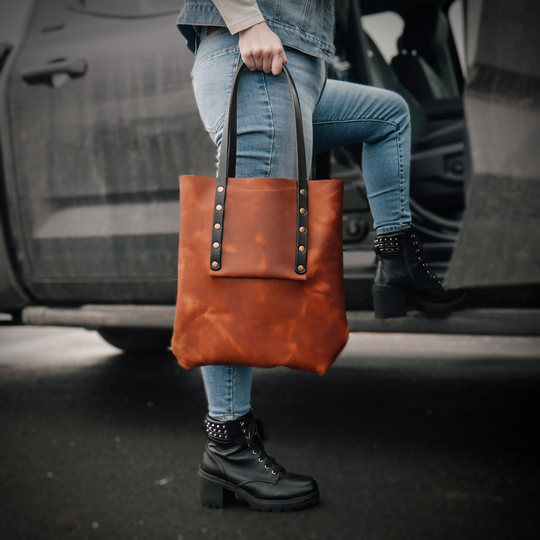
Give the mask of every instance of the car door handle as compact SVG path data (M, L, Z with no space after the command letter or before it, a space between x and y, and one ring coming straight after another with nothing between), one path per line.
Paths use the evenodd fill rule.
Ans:
M60 73L65 73L71 76L83 76L87 69L87 62L84 58L77 60L66 60L50 63L42 66L26 69L21 74L24 81L31 82L42 77L53 75Z

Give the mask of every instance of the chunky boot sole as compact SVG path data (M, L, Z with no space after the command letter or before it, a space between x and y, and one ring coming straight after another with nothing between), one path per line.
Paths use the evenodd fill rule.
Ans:
M376 285L372 287L375 318L394 318L406 316L408 310L413 307L429 313L446 313L450 311L465 299L466 293L451 302L441 303L433 302L426 300L411 292L396 288Z
M247 502L252 509L273 512L285 512L304 509L316 505L319 501L319 491L304 496L290 499L282 499L276 500L260 499L255 497L244 490L227 481L214 476L199 468L199 474L201 483L200 494L202 505L213 508L222 508L225 503L235 499L234 494L236 494Z

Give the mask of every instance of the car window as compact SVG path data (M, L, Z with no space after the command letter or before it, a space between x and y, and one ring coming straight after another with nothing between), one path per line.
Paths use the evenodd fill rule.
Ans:
M177 0L66 0L66 5L71 9L94 15L99 15L113 17L144 17L176 12L181 11L182 3Z
M404 21L400 15L391 11L362 16L362 26L376 44L387 63L390 64L392 58L397 55L397 40L402 35L404 27Z

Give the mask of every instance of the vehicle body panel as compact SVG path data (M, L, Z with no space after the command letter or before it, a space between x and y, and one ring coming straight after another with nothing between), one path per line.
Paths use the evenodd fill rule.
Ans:
M18 56L11 75L9 104L15 172L9 195L18 208L21 234L17 248L22 252L22 277L25 285L38 301L75 302L90 298L101 301L175 302L178 223L178 175L182 173L214 174L215 148L200 122L191 85L190 72L193 56L183 45L171 15L134 19L98 17L67 9L63 0L38 2L25 45ZM63 74L29 79L27 75L56 61L86 63L86 71L80 77Z

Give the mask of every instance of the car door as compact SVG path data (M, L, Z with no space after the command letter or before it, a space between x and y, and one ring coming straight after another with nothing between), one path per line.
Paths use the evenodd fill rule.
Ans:
M178 175L190 173L215 175L215 149L200 120L191 86L190 73L194 58L175 24L182 2L163 0L159 2L129 2L125 0L38 0L28 31L12 70L9 83L9 101L13 170L6 173L9 200L17 221L16 248L25 286L38 301L51 303L110 302L174 302L176 291L176 269L178 234Z

